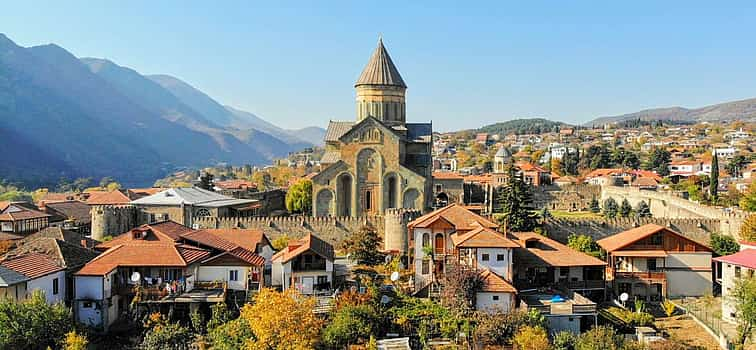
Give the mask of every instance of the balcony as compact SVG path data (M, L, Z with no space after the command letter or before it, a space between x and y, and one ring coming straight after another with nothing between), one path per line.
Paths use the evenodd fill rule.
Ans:
M666 274L662 271L647 271L643 272L615 272L615 279L645 279L662 280L666 279Z
M567 297L564 297L562 301L553 301L554 294L560 294L556 292L554 293L546 293L524 294L520 297L522 298L521 307L536 310L545 316L560 315L595 314L597 311L596 303L578 293L573 292L569 293Z

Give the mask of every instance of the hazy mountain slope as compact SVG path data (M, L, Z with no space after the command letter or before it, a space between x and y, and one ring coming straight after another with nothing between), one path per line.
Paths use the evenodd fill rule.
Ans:
M92 72L106 80L121 93L142 107L160 116L165 119L185 126L193 130L209 136L215 141L222 151L226 152L225 159L237 163L242 162L260 164L279 154L270 153L268 146L244 142L184 104L174 95L153 81L128 68L119 66L112 62L100 59L83 58L79 59L86 64ZM286 149L286 144L281 148L280 142L275 144L276 149ZM264 149L264 152L257 151L258 147Z
M276 156L284 156L287 152L299 150L310 145L310 144L288 133L284 130L248 112L229 108L220 104L211 97L178 78L167 75L148 75L147 77L170 92L183 103L195 110L207 119L227 128L240 130L240 132L233 131L234 135L242 135L242 141L253 145L262 153L271 152ZM281 148L275 144L279 141L283 141L285 147ZM252 137L259 134L259 140ZM261 132L267 134L262 136Z
M324 145L324 138L326 130L320 127L307 127L302 129L290 130L286 130L286 132L302 140L310 143L314 145Z
M235 125L231 115L227 112L225 108L203 92L199 90L179 79L168 75L146 75L145 77L155 82L174 95L182 102L205 117L207 119L218 125L225 127L239 127Z
M54 183L62 176L105 176L128 177L138 182L154 178L162 173L158 153L151 147L138 139L134 122L128 122L117 111L122 106L117 103L97 104L107 92L93 86L92 81L75 79L79 74L77 69L66 64L69 60L61 53L61 64L51 64L25 48L18 46L0 33L0 127L2 131L3 159L10 161L0 168L0 177L15 181L28 181L36 184L45 182ZM103 119L92 114L92 108L86 105L98 104L98 113L112 117ZM88 98L72 98L70 95L88 91Z
M588 126L593 125L600 125L636 119L647 120L663 120L700 121L711 121L741 119L752 119L756 118L756 98L729 102L694 109L689 109L681 107L676 107L649 109L637 112L615 116L601 117L583 124Z

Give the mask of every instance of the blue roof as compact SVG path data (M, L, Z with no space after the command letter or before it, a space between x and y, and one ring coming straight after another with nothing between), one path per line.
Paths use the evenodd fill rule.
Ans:
M1 266L0 267L0 287L6 287L14 285L20 283L28 281L30 279L25 276L14 270Z

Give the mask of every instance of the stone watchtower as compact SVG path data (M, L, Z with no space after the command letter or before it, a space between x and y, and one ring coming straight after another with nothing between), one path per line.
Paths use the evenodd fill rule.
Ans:
M388 126L397 126L406 124L406 115L405 94L407 87L387 52L381 38L368 63L355 84L356 92L357 123L370 116L376 118Z
M102 241L105 236L114 236L125 232L137 226L138 225L136 208L127 204L125 205L95 205L90 209L91 221L91 236L93 240Z

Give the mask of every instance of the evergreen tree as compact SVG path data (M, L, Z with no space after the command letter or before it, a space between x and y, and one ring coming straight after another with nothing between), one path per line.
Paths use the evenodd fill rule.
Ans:
M501 218L502 224L506 223L506 229L512 231L531 231L536 225L536 214L533 213L532 202L532 195L530 187L523 181L522 174L517 172L514 167L510 165L507 169L508 176L506 184L500 188L497 194L497 201L499 205L499 212L503 214Z
M593 197L590 203L590 211L594 213L599 213L600 211L600 205L598 199L595 197Z
M624 217L628 217L630 214L632 210L632 208L630 204L627 199L623 199L623 200L619 209L619 212L620 216Z
M640 201L642 202L639 202L636 211L636 213L639 218L647 217L651 217L652 216L649 205L644 201Z
M718 195L719 171L718 156L714 150L712 159L711 170L709 189L709 193L711 197L712 201L716 202Z
M615 218L618 212L618 206L616 202L613 198L609 197L604 203L604 216L607 218Z
M654 148L650 155L648 162L645 166L646 170L656 171L660 175L663 177L669 175L669 165L671 158L670 152L665 149L659 148Z
M379 250L381 247L382 240L378 234L377 230L370 226L365 225L345 239L342 243L342 247L346 252L350 254L350 258L359 264L373 266L378 265L384 262L384 255Z

